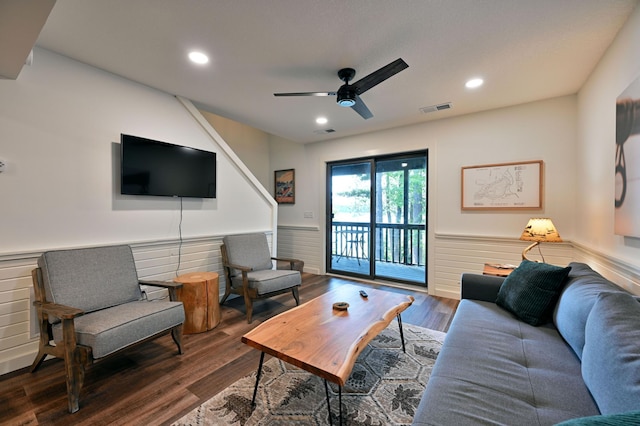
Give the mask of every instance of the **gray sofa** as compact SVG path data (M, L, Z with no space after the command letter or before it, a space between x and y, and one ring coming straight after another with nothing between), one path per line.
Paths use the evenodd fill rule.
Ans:
M529 325L495 303L504 278L471 274L462 274L462 298L414 418L413 425L552 425L571 419L570 424L604 424L597 421L613 419L614 424L640 424L640 400L640 304L636 298L596 273L586 264L570 263L571 270L549 310L550 321L540 326Z

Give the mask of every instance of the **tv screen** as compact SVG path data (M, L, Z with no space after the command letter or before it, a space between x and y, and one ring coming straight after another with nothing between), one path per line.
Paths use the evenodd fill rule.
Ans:
M206 198L216 198L216 153L162 142L129 135L121 134L121 193L128 195L141 195Z

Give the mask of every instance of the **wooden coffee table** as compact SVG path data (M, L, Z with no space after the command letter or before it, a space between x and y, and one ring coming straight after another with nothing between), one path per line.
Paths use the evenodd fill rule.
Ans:
M340 287L297 307L291 309L266 321L241 337L242 342L261 351L261 355L252 402L254 406L265 353L266 353L318 376L324 380L330 419L331 415L327 380L337 384L339 389L340 423L342 419L341 390L349 376L357 358L369 342L381 332L394 318L398 319L402 343L404 351L404 341L400 314L412 304L415 299L411 296L354 285L341 285ZM345 302L350 305L346 311L337 310L332 307L335 302ZM365 290L368 295L367 299L359 295L359 290Z

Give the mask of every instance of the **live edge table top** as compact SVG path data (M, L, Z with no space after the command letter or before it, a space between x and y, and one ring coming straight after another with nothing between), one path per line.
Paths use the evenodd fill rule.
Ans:
M343 285L338 288L297 307L293 308L266 321L242 336L242 342L248 345L341 386L344 385L358 356L370 341L389 325L391 321L413 303L414 297L355 285ZM349 304L348 310L341 311L331 308L335 302L345 302ZM358 290L366 290L368 298L361 297Z

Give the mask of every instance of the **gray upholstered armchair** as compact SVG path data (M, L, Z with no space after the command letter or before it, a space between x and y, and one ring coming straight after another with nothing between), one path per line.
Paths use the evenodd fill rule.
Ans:
M139 342L170 332L178 348L178 352L182 353L181 337L184 312L182 302L175 301L175 289L181 285L170 282L154 282L149 284L169 288L171 301L145 301L142 295L131 249L125 245L106 247L52 251L44 253L38 260L38 266L32 273L40 333L39 351L31 367L31 373L38 369L47 355L64 358L69 411L73 413L79 409L79 394L83 384L85 367L93 362Z
M301 283L301 273L297 270L293 270L295 266L302 264L300 260L271 257L270 251L265 233L257 233L253 234L235 235L224 237L221 252L226 281L226 291L220 304L224 303L230 294L238 294L244 297L248 324L252 322L252 304L254 299L265 298L291 291L297 305L299 305L298 289ZM273 270L273 260L289 263L290 270Z

